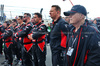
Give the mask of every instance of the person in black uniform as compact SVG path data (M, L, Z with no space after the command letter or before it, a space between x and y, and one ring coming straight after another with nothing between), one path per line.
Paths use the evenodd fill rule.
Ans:
M100 32L100 18L98 17L99 18L95 18L93 21L93 22L97 27Z
M14 37L17 44L18 49L17 50L19 53L18 52L19 56L18 54L19 59L18 57L17 62L16 64L21 65L22 63L22 54L21 47L22 49L21 39L20 41L21 37L15 37L17 38ZM23 16L19 16L17 20L17 21L19 24L20 25L15 28L17 28L17 32L14 33L16 34L18 32L22 31L22 29L23 31L25 27L25 23L23 21ZM20 61L19 62L19 60L20 60Z
M23 66L33 66L32 57L32 48L33 44L31 40L28 38L28 34L32 28L33 25L32 22L30 22L31 15L28 13L24 13L24 19L23 20L26 24L24 25L26 25L24 29L20 31L19 31L14 35L17 37L21 37L19 38L22 45L22 62Z
M4 31L4 25L3 27L1 23L0 25L0 55L2 55L2 47L3 41L2 40L2 36L1 36Z
M13 61L15 61L15 65L17 65L19 62L21 58L21 54L19 44L20 43L16 40L19 38L14 37L14 34L19 30L17 20L15 19L13 19L12 22L13 35L12 40L13 38L13 45L12 50L13 48L13 54L16 55L17 59L15 60Z
M35 66L46 66L45 62L46 58L46 51L45 38L47 30L47 29L46 25L42 23L42 15L39 13L34 13L34 21L35 25L33 25L33 28L28 36L28 38L32 40L33 44L33 54Z
M31 20L31 22L34 24L32 25L36 24L34 22L34 16Z
M13 45L12 38L13 32L10 26L11 26L9 22L10 21L6 21L3 23L4 29L5 27L5 31L2 35L2 38L4 42L4 47L5 59L8 60L7 64L8 62L7 66L12 66L13 59L12 52L12 43Z
M71 34L69 34L69 39L67 43L67 48L66 46L67 50L67 54L66 52L67 56L67 63L66 61L67 66L100 66L100 32L97 30L93 28L93 26L88 25L85 20L85 16L87 15L87 11L85 7L81 5L74 5L71 9L70 11L64 12L65 17L66 16L69 16L70 18L70 25L71 23L74 27L70 30Z
M65 65L66 61L65 63L66 57L65 59L66 55L65 57L66 49L67 35L68 31L69 31L68 27L68 23L60 16L61 12L61 8L57 5L52 5L50 12L50 15L53 20L52 25L51 23L51 28L50 41L51 39L50 44L52 55L52 65L55 66L59 65L60 66L65 66Z

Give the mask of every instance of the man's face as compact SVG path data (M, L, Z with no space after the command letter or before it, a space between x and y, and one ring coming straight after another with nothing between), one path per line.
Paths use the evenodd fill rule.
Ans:
M24 16L23 22L27 22L28 17L29 16L25 15Z
M38 23L40 19L37 15L34 15L34 23Z
M22 20L24 19L20 19L20 17L18 17L17 21L19 24L24 21Z
M36 22L34 20L34 16L31 20L32 23Z
M69 18L70 16L70 24L76 24L80 22L82 18L81 17L82 14L78 13L73 13L75 14L70 14Z
M55 7L52 7L49 13L51 18L54 19L57 15L58 12L57 12Z
M97 21L95 20L92 22L95 24L97 24Z
M18 24L16 22L12 21L11 25L12 23L12 27L14 27Z
M7 28L7 23L3 23L4 28Z

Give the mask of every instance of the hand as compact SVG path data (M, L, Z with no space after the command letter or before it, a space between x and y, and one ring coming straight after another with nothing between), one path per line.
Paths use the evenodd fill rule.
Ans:
M4 41L4 39L1 40Z
M47 34L46 34L47 36L49 35Z
M33 40L32 35L34 34L30 34L29 36L28 34L28 38L31 40Z

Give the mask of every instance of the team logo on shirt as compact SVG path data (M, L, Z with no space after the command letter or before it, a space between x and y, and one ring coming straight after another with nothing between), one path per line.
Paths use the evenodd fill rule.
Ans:
M85 35L86 39L88 36L89 35Z
M98 46L100 46L100 41L98 41Z
M66 23L65 25L66 29L68 25Z

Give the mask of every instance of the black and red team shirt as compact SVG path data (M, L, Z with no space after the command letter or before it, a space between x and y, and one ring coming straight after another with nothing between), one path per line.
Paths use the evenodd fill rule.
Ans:
M50 41L51 50L53 54L54 54L60 51L65 50L66 46L67 38L67 34L69 30L68 28L68 24L69 23L65 22L65 20L60 17L59 18L55 23L53 20L51 27Z
M13 44L12 39L13 33L13 29L12 31L11 27L10 27L6 29L5 30L2 36L2 37L4 40L4 42L7 48L9 48L10 45Z
M74 27L70 30L71 34L69 35L69 39L67 45L67 52L69 47L75 48L74 49L74 50L71 56L68 56L67 54L67 62L65 62L69 65L67 66L100 66L100 42L99 44L100 40L100 33L92 27L88 25L87 26L85 22L82 26L81 25L77 32L75 32L75 28Z
M15 34L18 30L17 26L18 28L17 24L15 27L12 27L13 31L13 37L12 35L13 43L14 45L17 41L15 35L14 37Z
M41 22L38 22L40 23L35 23L37 24L33 25L33 27L29 35L32 34L33 34L32 37L34 40L32 40L32 41L34 45L38 45L38 46L42 52L44 51L45 43L45 37L47 30L47 29L46 25Z
M25 25L24 23L20 25L15 27L13 33L13 37L15 42L21 42L21 40L18 40L22 37L15 37L15 35L17 32L21 32L23 29L24 31Z
M25 44L24 38L25 39L26 36L28 39L28 35L32 28L33 24L30 22L27 24L25 24L25 27L21 29L22 28L19 28L20 32L19 30L16 34L17 37L21 37L22 42L20 43ZM29 42L26 43L27 45L28 43Z
M30 23L27 23L25 27L22 31L18 31L16 34L16 37L21 37L19 39L21 43L21 45L22 43L25 48L27 52L32 48L33 43L32 42L28 37L28 35L31 30L33 25L32 22L28 22Z
M5 30L3 26L2 25L1 23L0 25L0 41L2 38L1 34L2 36L2 34Z

